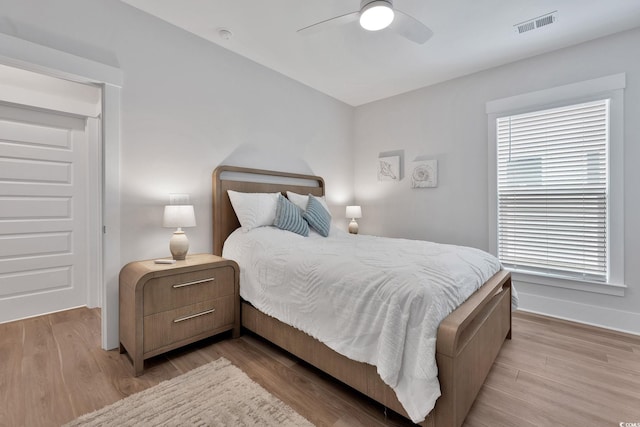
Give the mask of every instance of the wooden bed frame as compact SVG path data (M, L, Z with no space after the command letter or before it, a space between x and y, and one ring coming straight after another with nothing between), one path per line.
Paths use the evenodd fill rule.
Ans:
M505 339L511 339L511 278L508 272L500 271L491 278L465 302L441 322L437 333L436 358L442 395L437 401L434 409L420 425L424 426L451 427L461 426L477 395ZM351 360L339 354L312 337L261 312L248 303L242 301L242 326L270 341L387 407L408 418L407 413L397 399L394 391L380 379L374 366ZM213 253L221 256L223 243L229 235L240 226L227 194L227 190L246 192L278 192L292 191L303 194L324 195L324 182L321 177L220 165L213 173Z

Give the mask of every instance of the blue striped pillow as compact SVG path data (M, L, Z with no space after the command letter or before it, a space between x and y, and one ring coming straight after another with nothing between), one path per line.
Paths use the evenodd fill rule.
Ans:
M314 196L310 194L306 210L303 215L304 219L308 222L311 227L324 237L328 236L330 230L331 220L331 216L327 210L323 206L321 202Z
M278 200L274 224L277 227L284 230L293 232L306 237L309 233L309 226L303 217L302 210L280 194Z

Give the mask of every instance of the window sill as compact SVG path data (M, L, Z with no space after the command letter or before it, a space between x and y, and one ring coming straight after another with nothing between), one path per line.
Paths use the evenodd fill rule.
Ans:
M600 283L575 280L525 273L521 272L511 271L512 278L514 282L528 283L529 284L556 287L581 291L617 296L624 296L627 286L607 283Z

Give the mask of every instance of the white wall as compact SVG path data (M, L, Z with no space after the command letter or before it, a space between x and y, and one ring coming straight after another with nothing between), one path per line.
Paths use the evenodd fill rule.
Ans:
M188 230L192 252L211 251L210 175L214 167L240 147L253 146L273 155L263 160L271 166L283 151L291 152L283 166L291 167L296 158L326 179L328 198L340 225L343 206L352 201L355 183L357 203L362 204L364 217L359 221L362 232L488 247L487 120L484 111L486 101L621 72L627 72L625 99L625 277L629 288L624 298L546 287L520 287L522 307L640 333L640 264L636 260L640 252L640 195L635 187L640 181L640 170L634 166L640 159L640 58L635 54L640 40L640 29L504 66L367 105L354 109L241 57L114 0L3 0L0 10L0 31L18 37L123 69L125 83L122 93L122 262L168 255L167 243L172 231L160 228L162 209L170 193L189 193L195 206L198 226ZM404 149L406 165L417 156L430 156L439 160L439 188L410 190L406 178L399 184L377 183L375 165L379 152Z
M359 222L362 233L423 239L467 245L488 250L488 171L486 102L492 100L623 72L627 75L627 87L625 91L625 161L624 170L625 192L625 282L628 287L625 298L543 286L518 284L522 308L599 325L640 333L640 213L640 193L637 189L640 178L640 143L640 57L637 53L640 42L640 29L627 32L535 57L358 107L355 114L355 201L363 207L363 217ZM377 182L376 163L379 153L404 149L405 173L409 174L411 161L419 155L438 159L438 188L412 190L407 178L398 183Z
M3 0L0 12L0 31L27 40L121 68L123 72L121 176L122 183L121 242L122 264L134 260L168 256L168 243L172 230L161 228L162 209L170 193L188 193L195 207L197 227L186 230L191 245L190 252L210 252L212 247L211 212L211 174L214 168L240 146L255 146L264 156L262 162L250 166L309 167L313 172L325 178L329 203L335 205L335 212L353 198L352 153L353 108L248 60L115 0L67 0L45 1ZM286 163L278 160L283 151L288 154Z

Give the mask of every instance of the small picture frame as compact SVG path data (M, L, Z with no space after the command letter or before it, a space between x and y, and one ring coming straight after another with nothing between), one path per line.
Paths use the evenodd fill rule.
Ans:
M424 160L412 162L411 183L411 188L415 189L420 188L430 188L437 187L437 160Z
M396 182L400 180L400 156L390 156L388 157L379 157L378 162L377 173L378 181L396 181Z

